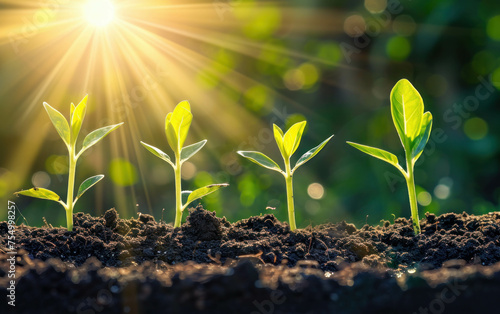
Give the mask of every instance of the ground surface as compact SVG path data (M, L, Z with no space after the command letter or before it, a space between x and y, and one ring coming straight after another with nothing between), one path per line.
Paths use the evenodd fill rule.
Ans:
M102 217L93 217L79 213L75 216L74 231L69 232L62 228L34 228L21 226L16 229L16 242L19 252L16 263L16 313L187 313L192 312L219 313L223 311L235 313L449 313L496 312L500 303L500 213L477 216L464 214L428 215L421 222L422 234L414 237L410 221L400 218L377 227L365 226L359 229L348 223L330 224L290 232L288 225L280 222L272 215L254 217L232 224L199 207L191 210L186 223L180 228L157 222L150 215L140 215L138 219L121 220L115 210L110 210ZM9 256L0 251L0 290L3 295L7 295ZM0 226L2 248L6 245L7 225L4 221ZM0 311L8 310L6 302L1 302Z

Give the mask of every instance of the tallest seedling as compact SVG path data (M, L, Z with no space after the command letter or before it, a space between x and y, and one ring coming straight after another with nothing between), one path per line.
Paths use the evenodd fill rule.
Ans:
M123 123L107 126L96 130L88 134L83 141L82 147L77 154L76 147L78 136L86 113L87 97L86 95L83 100L76 107L72 102L70 112L70 124L61 113L46 103L43 104L49 117L66 146L68 150L69 158L69 174L67 196L66 204L55 192L41 188L34 188L14 193L17 195L23 195L43 199L51 200L59 203L66 209L67 228L71 232L73 228L73 208L80 197L89 189L105 177L102 175L96 175L85 180L79 187L76 198L74 198L74 191L76 168L77 161L84 152L102 139L111 132L123 124Z
M422 98L418 92L408 80L403 79L398 81L392 90L390 97L392 118L405 151L406 167L406 171L399 165L397 157L393 154L380 149L350 142L347 143L365 153L377 158L385 161L396 167L403 175L407 182L413 225L415 234L420 234L420 228L418 210L414 178L414 166L416 162L421 155L430 135L432 126L432 116L430 112L424 112L424 104Z

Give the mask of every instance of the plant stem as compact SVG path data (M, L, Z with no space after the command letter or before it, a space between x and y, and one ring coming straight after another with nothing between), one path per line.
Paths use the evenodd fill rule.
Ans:
M289 157L285 162L286 171L285 176L286 184L287 200L288 210L289 222L291 231L295 230L296 228L295 217L294 209L293 188L293 179L291 171L290 162Z
M411 158L411 154L406 154L407 167L407 171L408 175L406 179L408 189L410 205L412 218L413 227L415 235L421 234L419 219L418 207L415 186L414 177L414 173L413 164Z
M73 199L75 179L76 167L76 160L75 156L74 147L70 147L69 152L69 168L68 187L66 207L66 213L67 227L68 231L73 231Z
M175 219L174 228L179 227L181 226L182 216L182 202L181 175L181 169L180 154L175 154L176 161L175 168L174 167L175 175L175 179L176 201L176 214Z

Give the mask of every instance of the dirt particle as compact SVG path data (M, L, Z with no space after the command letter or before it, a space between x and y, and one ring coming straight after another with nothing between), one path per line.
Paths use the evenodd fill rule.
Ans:
M149 222L154 222L155 220L153 216L146 214L144 214L140 213L139 216L139 220L145 224L147 224Z
M222 234L222 229L220 220L216 216L215 212L212 212L205 210L200 206L195 209L190 209L186 224L182 225L182 230L186 233L193 237L193 241L206 241L217 240L221 238Z
M116 226L116 222L118 218L118 214L116 210L113 208L108 210L107 210L104 215L105 222L105 226L109 228L113 228Z

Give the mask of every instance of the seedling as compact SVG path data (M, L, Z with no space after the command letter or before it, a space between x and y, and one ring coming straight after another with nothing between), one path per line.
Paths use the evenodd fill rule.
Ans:
M402 173L406 180L409 196L413 225L415 234L420 234L421 230L420 227L417 202L414 179L414 166L416 162L421 155L430 135L432 127L432 116L430 112L424 112L424 105L423 100L418 92L408 80L403 79L398 81L392 90L390 95L391 103L391 112L393 121L405 152L406 166L406 171L399 165L397 157L393 154L381 149L349 142L347 143L365 153L372 156L387 162L395 167Z
M140 143L154 155L165 161L173 167L175 176L176 208L176 213L174 227L181 227L182 214L189 204L196 200L214 192L223 187L229 186L226 184L215 184L206 186L193 191L182 191L181 186L181 172L182 164L188 160L200 150L206 144L207 140L203 140L197 143L184 147L183 146L189 130L192 121L192 117L189 101L182 101L174 108L173 112L167 114L165 121L165 130L168 143L174 153L175 164L168 155L159 149L143 142ZM183 205L182 196L187 196L187 201Z
M15 194L50 200L60 203L66 211L67 229L73 231L73 209L76 203L84 193L97 183L104 178L104 175L96 175L85 180L79 187L76 198L73 199L74 195L75 176L77 160L89 148L97 143L114 130L123 124L123 123L108 126L95 130L87 135L84 140L80 151L76 154L76 143L86 112L86 108L88 96L86 96L76 107L72 102L70 112L70 124L61 113L48 104L44 102L44 107L57 131L64 142L68 150L69 160L69 174L67 196L67 202L62 201L59 195L54 192L47 189L34 187L34 188L17 192Z
M285 171L281 170L278 164L270 158L262 153L255 151L238 151L237 153L255 163L263 167L279 172L284 176L286 183L287 203L290 228L292 231L296 229L293 193L293 174L297 169L315 156L327 143L333 136L331 136L320 144L307 152L299 158L299 159L292 170L291 165L290 158L297 149L299 145L304 129L306 125L306 121L301 121L291 126L285 135L282 130L277 125L273 124L274 137L285 164Z

